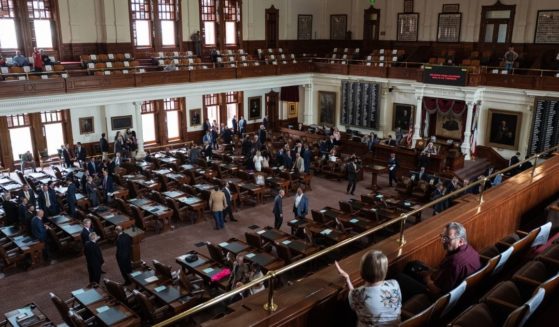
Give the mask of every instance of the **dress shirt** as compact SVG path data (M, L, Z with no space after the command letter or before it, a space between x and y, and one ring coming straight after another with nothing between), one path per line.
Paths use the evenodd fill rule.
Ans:
M49 208L51 206L49 193L47 190L45 193L44 191L45 203L46 207Z
M295 207L297 208L302 198L303 194L299 194L301 195L297 195L295 199Z

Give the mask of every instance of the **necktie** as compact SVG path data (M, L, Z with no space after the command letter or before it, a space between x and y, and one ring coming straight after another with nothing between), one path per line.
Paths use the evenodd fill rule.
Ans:
M29 194L26 190L24 193L25 198L29 199Z
M47 190L46 192L44 192L45 199L45 203L47 208L51 206L50 201L49 194Z

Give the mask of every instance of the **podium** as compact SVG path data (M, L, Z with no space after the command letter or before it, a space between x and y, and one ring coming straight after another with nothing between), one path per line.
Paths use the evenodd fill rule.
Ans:
M135 267L139 267L141 264L141 253L140 244L144 237L145 232L141 229L137 227L131 227L123 231L127 234L132 238L132 266Z
M373 164L372 166L368 166L368 167L372 174L371 183L371 185L366 189L369 189L373 191L376 191L380 189L380 188L377 183L377 178L378 174L380 174L388 172L388 170L387 166L385 166Z

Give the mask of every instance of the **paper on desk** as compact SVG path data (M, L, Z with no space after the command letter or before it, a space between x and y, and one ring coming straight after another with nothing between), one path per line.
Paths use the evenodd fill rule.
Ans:
M158 277L156 276L152 276L147 278L146 277L145 282L149 283L154 282L158 280Z
M108 306L103 306L98 308L95 310L99 313L102 313L110 309L109 308Z

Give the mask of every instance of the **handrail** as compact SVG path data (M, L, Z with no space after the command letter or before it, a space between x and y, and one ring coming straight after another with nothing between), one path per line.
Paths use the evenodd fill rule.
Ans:
M481 185L485 185L486 182L499 174L503 174L514 169L519 167L525 163L533 161L531 176L533 178L537 164L537 160L543 155L553 152L559 149L559 145L557 145L526 159L467 185L453 192L443 196L420 207L411 211L402 214L398 217L385 222L359 234L339 242L331 246L274 271L270 271L264 276L256 279L240 287L234 289L218 296L210 300L193 307L153 326L164 327L183 319L191 315L220 302L267 280L271 280L269 291L268 301L264 305L264 309L270 311L275 311L277 306L273 301L273 295L274 291L273 282L273 278L278 276L326 254L328 254L346 245L385 228L399 222L401 223L401 227L399 241L401 247L405 244L404 235L404 226L407 218L448 199L462 194L466 190ZM479 204L483 204L483 199L484 187L482 187L479 198Z

